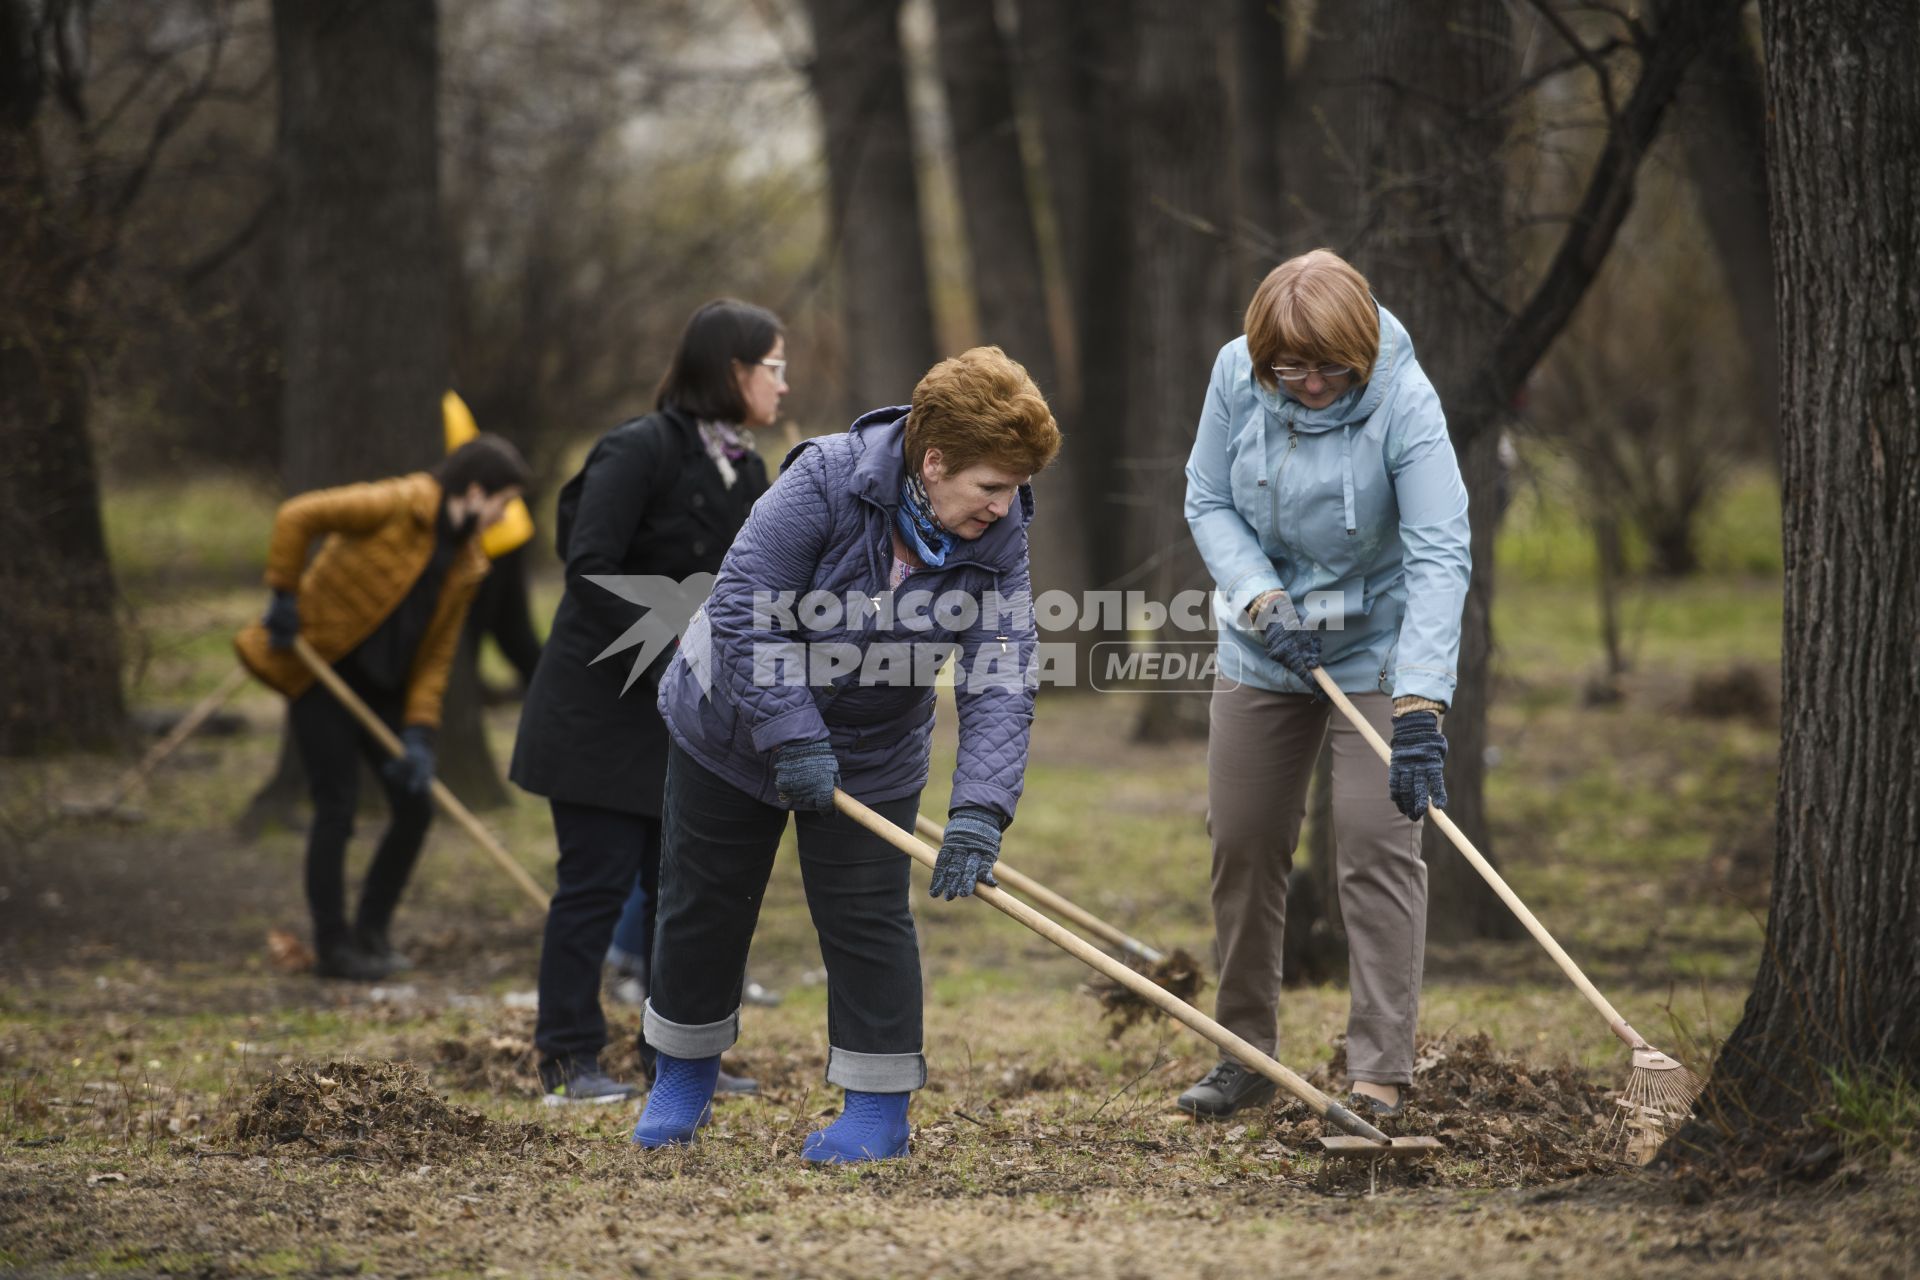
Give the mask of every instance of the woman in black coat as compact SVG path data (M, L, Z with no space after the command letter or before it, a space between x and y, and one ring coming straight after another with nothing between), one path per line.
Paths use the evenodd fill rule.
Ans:
M755 501L768 487L767 473L746 432L774 426L786 384L783 328L775 315L750 304L719 299L694 312L656 397L656 412L618 425L596 443L582 469L559 494L555 546L566 564L565 591L525 701L509 775L516 784L550 800L559 851L558 880L543 938L535 1041L547 1103L616 1102L632 1096L636 1087L607 1078L597 1062L608 1036L599 998L601 967L622 908L638 879L650 889L657 883L667 736L655 703L658 680L674 650L669 637L703 595L713 575ZM627 636L651 609L658 602L663 623ZM676 611L678 594L694 594ZM628 582L596 583L602 575Z

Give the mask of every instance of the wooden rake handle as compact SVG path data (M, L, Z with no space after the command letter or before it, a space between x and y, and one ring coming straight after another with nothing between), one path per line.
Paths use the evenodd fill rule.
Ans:
M508 875L527 897L544 911L549 907L549 897L511 855L436 776L430 783L432 797ZM294 650L316 677L387 751L397 758L405 753L399 739L311 646L304 636L294 639Z
M1488 861L1442 809L1430 804L1426 815L1441 830L1547 952L1573 984L1606 1019L1612 1032L1632 1048L1651 1047L1622 1017ZM1363 736L1383 762L1391 763L1391 749L1322 667L1314 667L1312 673L1320 689Z
M981 883L973 894L1218 1046L1307 1105L1318 1116L1349 1133L1384 1144L1391 1142L1385 1134L1323 1093L1282 1064L1155 983L1002 890ZM834 791L835 807L930 870L935 865L937 851L838 788Z
M116 808L134 788L144 782L155 768L194 733L247 682L249 674L245 668L236 666L222 682L199 702L159 741L149 748L139 761L122 775L102 807L109 809Z
M1159 964L1164 958L1163 953L1131 936L1002 861L997 861L992 869L996 879L1053 913L1066 919L1107 942L1151 964ZM944 829L925 814L917 814L915 827L919 834L937 845L944 840Z

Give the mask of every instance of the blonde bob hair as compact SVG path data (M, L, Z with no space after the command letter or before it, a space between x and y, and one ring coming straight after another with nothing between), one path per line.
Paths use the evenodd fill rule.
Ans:
M1278 380L1272 368L1284 357L1311 365L1339 364L1354 370L1356 384L1368 381L1379 350L1379 318L1367 281L1353 266L1328 249L1317 249L1284 262L1272 270L1257 287L1243 319L1254 376L1269 389L1277 389Z
M982 462L1013 474L1031 476L1052 462L1061 445L1061 434L1044 398L1023 367L996 346L975 347L934 366L915 387L904 437L904 459L911 473L918 474L927 450L938 448L948 475Z

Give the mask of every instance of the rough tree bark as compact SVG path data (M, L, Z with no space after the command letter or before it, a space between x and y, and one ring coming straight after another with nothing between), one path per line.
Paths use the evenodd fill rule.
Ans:
M286 305L281 477L287 494L429 468L444 452L439 400L447 385L450 339L445 231L440 212L438 160L438 27L435 0L342 6L317 0L275 0L272 19L282 95L277 150L284 216ZM505 804L505 786L487 745L472 671L452 678L440 736L439 776L473 809ZM305 791L296 755L283 740L280 767L240 820L244 830L289 813Z
M1920 124L1920 9L1898 0L1764 0L1774 256L1784 371L1781 438L1785 575L1782 734L1776 851L1766 946L1744 1014L1722 1050L1695 1121L1675 1136L1662 1156L1748 1166L1821 1105L1831 1072L1856 1080L1889 1072L1920 1080L1920 804L1912 747L1920 733L1920 374L1912 346L1920 317Z
M822 116L829 181L834 257L840 272L847 358L845 408L850 416L880 406L906 403L915 384L937 358L928 274L922 241L919 194L907 102L897 0L806 0L816 47L808 72Z
M96 246L87 224L75 225L57 199L36 124L47 89L35 16L20 0L0 0L0 755L115 746L125 726L114 580L106 550L88 421L89 307L83 296L83 280Z
M1231 269L1233 159L1226 98L1220 75L1221 38L1232 17L1226 1L1137 0L1133 7L1137 48L1127 129L1134 169L1126 210L1131 226L1132 279L1127 306L1135 329L1125 351L1128 490L1146 516L1126 523L1129 558L1152 600L1170 605L1177 594L1205 588L1211 582L1183 521L1184 465L1210 370L1219 346L1240 332ZM1207 695L1165 692L1147 697L1135 730L1141 738L1203 737L1207 728ZM1158 636L1196 653L1212 638L1169 623Z

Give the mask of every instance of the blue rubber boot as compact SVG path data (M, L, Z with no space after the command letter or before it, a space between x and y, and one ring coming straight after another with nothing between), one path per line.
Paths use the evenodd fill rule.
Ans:
M698 1128L710 1122L712 1115L711 1102L719 1073L720 1055L697 1059L683 1059L660 1053L657 1058L655 1079L632 1137L633 1143L648 1149L691 1144Z
M911 1093L875 1093L847 1090L842 1115L828 1128L809 1134L803 1143L802 1157L809 1162L819 1164L855 1163L904 1157L908 1152L910 1132L907 1116Z

